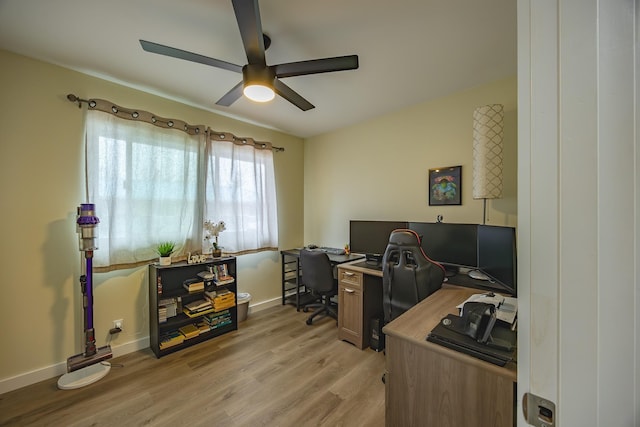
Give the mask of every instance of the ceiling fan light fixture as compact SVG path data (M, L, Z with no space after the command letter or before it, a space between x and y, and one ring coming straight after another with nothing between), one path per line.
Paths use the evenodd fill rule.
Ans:
M275 95L274 90L270 87L260 83L252 83L248 84L245 84L243 91L244 95L251 100L257 102L268 102L274 99Z
M275 74L269 67L257 65L248 64L243 67L243 94L248 98L256 102L267 102L273 100L275 96L273 85L275 78Z

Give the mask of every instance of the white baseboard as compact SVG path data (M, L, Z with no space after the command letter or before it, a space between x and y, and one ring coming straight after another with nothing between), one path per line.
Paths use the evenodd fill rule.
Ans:
M50 366L35 370L12 377L0 380L0 394L15 390L29 385L55 377L60 376L66 373L66 360ZM111 350L114 358L120 356L149 347L149 337L147 336L134 341L116 346L112 346Z
M281 305L282 303L282 299L281 297L277 297L269 300L259 302L259 303L254 304L250 304L249 307L248 313L256 313L263 310L276 306Z
M0 394L15 390L29 385L55 377L60 376L66 373L66 360L53 365L0 380ZM112 352L114 358L136 351L150 347L149 335L133 341L115 346L112 345ZM281 296L270 300L262 301L253 305L249 304L248 314L255 313L281 304Z

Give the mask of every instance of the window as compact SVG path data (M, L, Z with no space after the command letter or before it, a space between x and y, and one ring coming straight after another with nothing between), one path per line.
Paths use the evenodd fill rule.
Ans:
M227 229L221 237L221 245L225 251L237 253L243 252L248 248L277 249L277 216L273 154L271 150L258 150L246 145L237 145L230 142L208 141L206 146L207 164L207 171L205 199L205 217L215 222L222 220L226 222Z
M86 130L87 192L88 202L96 204L96 215L100 218L98 248L94 255L94 266L99 267L127 267L144 263L156 257L155 249L158 243L169 240L176 242L179 255L189 252L208 252L209 248L204 247L202 225L205 219L226 221L227 229L220 237L220 244L228 253L240 253L277 248L277 220L272 150L259 150L249 146L238 146L228 141L207 141L206 135L190 135L179 130L162 128L149 123L121 119L110 114L88 110Z

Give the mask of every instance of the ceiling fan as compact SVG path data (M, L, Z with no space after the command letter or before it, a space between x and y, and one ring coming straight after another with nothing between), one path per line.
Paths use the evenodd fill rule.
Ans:
M258 0L232 0L232 2L248 62L246 65L242 66L187 51L148 41L140 40L140 44L145 51L212 66L243 74L243 80L234 87L215 103L219 105L230 106L244 94L251 99L262 102L270 100L274 97L274 92L304 111L314 108L312 104L284 83L280 79L289 77L354 69L358 69L358 55L352 55L326 58L279 64L270 66L266 64L265 53L271 42L270 38L262 32Z

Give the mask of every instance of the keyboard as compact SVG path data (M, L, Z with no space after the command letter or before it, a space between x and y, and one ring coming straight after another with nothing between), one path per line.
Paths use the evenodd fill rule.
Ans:
M318 247L317 250L319 250L331 255L345 255L345 250L340 248L324 247Z

